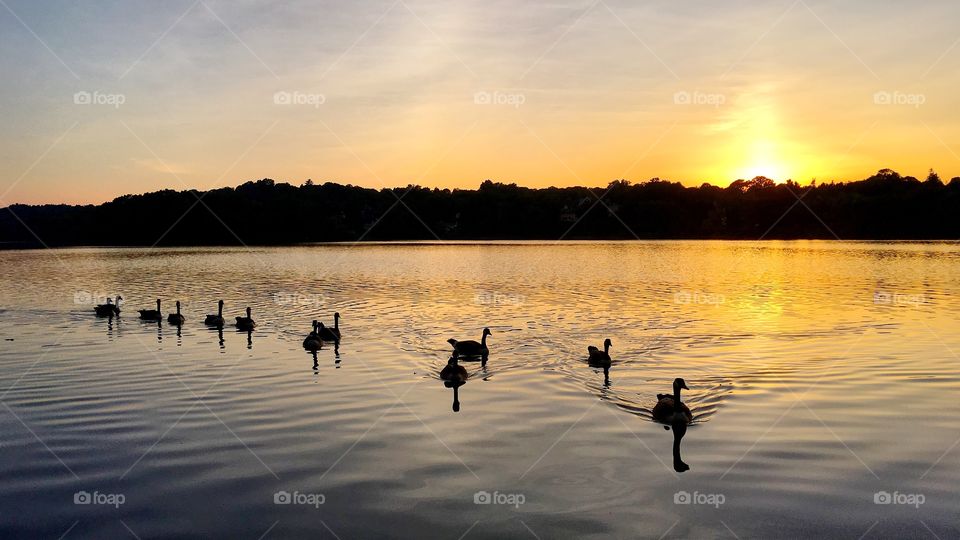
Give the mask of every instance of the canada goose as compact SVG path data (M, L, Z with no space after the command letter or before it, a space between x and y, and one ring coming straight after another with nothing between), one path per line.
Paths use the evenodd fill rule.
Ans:
M334 319L335 325L332 329L324 326L321 322L319 326L318 334L321 339L327 341L339 341L341 337L341 333L339 329L339 323L340 315L337 311L334 315Z
M120 316L120 309L119 304L122 299L122 297L118 295L115 302L109 298L106 299L106 304L96 305L94 309L97 316L105 317L110 316Z
M214 315L215 314L210 314L206 316L204 323L209 326L222 327L224 324L224 320L222 315L223 311L224 302L222 299L218 301L218 313Z
M486 357L489 352L486 342L487 336L492 334L489 328L484 328L481 341L479 343L473 340L461 341L452 338L447 341L453 346L455 356L481 356Z
M246 311L246 317L236 317L236 321L235 325L238 329L245 330L252 330L256 326L256 322L252 319L251 314L251 308L247 306Z
M652 412L654 419L661 422L671 424L682 423L686 424L692 422L692 414L689 408L681 400L680 390L688 388L683 378L676 378L673 384L673 395L665 394L657 394L658 402Z
M611 340L609 338L604 341L604 350L602 351L594 346L588 346L589 360L590 364L604 365L608 365L612 362L609 354L609 350L612 344Z
M181 313L181 306L180 301L176 301L176 313L169 314L167 320L170 323L178 326L184 324L185 318Z
M157 306L157 310L138 310L140 319L144 320L157 321L162 321L161 304L161 300L157 298L156 302Z
M321 349L322 345L322 341L318 334L318 329L319 325L317 320L313 320L312 325L313 329L303 341L303 348L309 351L317 351Z
M444 381L461 384L466 382L468 375L466 369L458 364L456 357L452 357L448 362L448 364L440 371L440 378Z

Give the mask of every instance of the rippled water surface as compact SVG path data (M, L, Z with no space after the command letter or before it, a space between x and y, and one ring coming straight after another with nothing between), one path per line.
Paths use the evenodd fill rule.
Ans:
M0 471L0 537L38 537L409 538L761 538L810 536L848 538L956 538L960 533L960 356L960 245L953 243L747 242L606 243L315 246L261 249L90 249L0 252ZM675 456L673 432L650 419L657 393L669 392L675 377L684 377L694 418ZM450 356L447 338L478 339L484 326L492 329L488 362L463 362L470 379L451 389L438 376ZM314 317L331 325L333 311L341 312L342 343L328 344L314 357L300 347ZM249 305L259 326L251 333L206 328L201 322L223 297L229 321ZM138 321L135 310L152 307L159 296L167 313L179 299L187 320L183 327ZM117 293L125 298L120 319L95 318L90 302ZM601 345L605 337L613 341L609 374L587 364L586 345ZM295 504L275 504L287 492Z

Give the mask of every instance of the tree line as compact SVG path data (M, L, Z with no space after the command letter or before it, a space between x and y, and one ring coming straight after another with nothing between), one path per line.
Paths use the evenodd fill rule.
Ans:
M299 243L410 240L571 239L960 239L960 177L945 183L932 171L924 181L885 168L869 178L854 182L801 185L791 181L780 184L764 177L735 181L726 188L707 184L695 188L657 178L636 184L619 179L604 187L529 188L486 180L476 190L427 188L419 186L376 189L333 183L292 185L265 179L208 191L161 191L138 195L124 195L101 205L12 205L0 211L0 247L114 246L269 245Z

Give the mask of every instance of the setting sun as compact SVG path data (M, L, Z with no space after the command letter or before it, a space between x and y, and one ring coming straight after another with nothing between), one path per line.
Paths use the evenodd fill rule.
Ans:
M769 140L759 140L753 142L747 150L744 160L745 165L735 171L732 176L738 179L749 179L759 176L764 176L782 182L790 178L791 171L787 169L781 156L777 144Z

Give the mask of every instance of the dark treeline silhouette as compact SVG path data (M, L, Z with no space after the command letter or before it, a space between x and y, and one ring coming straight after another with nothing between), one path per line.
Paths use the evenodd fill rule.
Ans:
M534 189L486 181L476 190L429 189L417 186L379 190L332 183L316 185L310 180L299 187L267 179L207 192L167 190L140 195L127 195L100 205L16 205L0 210L0 246L23 247L85 245L259 245L339 241L502 239L773 239L833 238L852 239L955 239L960 237L960 177L945 184L932 170L925 182L884 168L872 177L858 182L800 185L791 181L781 185L763 177L736 181L726 188L710 185L691 187L655 178L639 184L617 179L605 188L570 187Z

